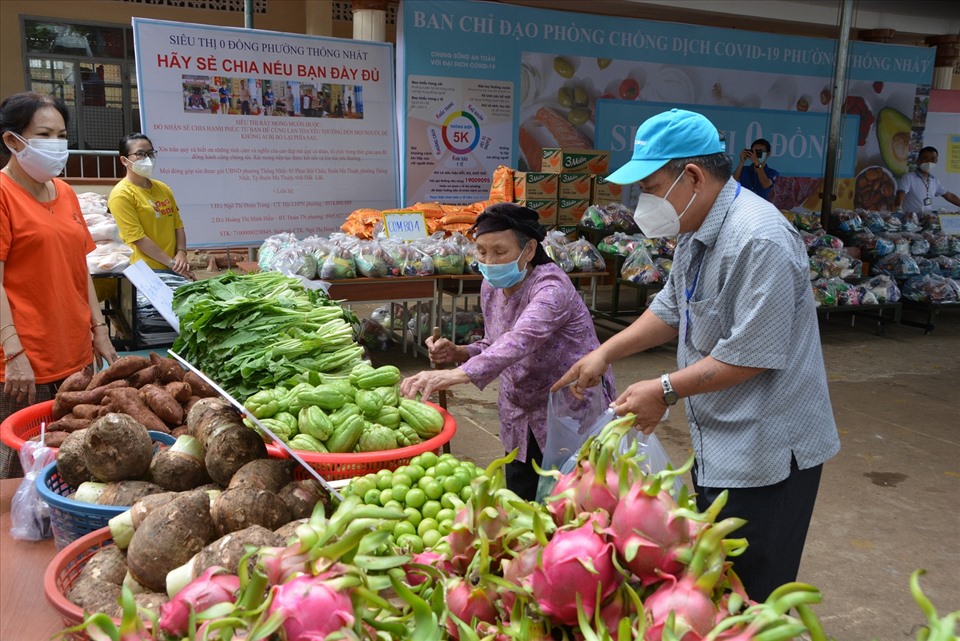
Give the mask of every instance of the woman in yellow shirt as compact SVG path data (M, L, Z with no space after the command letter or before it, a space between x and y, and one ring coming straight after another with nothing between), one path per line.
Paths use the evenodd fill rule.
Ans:
M157 155L149 138L141 133L131 133L120 140L119 149L122 163L126 169L126 176L112 190L108 200L108 208L116 220L122 240L134 249L131 263L143 260L154 270L170 270L187 278L194 278L187 261L186 250L186 235L172 191L167 185L152 177Z

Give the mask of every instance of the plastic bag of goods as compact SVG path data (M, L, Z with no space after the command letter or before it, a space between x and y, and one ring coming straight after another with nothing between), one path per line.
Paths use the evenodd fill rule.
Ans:
M654 265L656 268L659 275L660 282L666 282L672 269L672 259L660 257L654 259Z
M882 215L877 212L867 212L864 216L864 228L876 234L886 231L886 224Z
M464 257L462 243L466 240L463 234L455 234L460 238L456 240L452 236L447 239L441 231L427 239L416 243L417 247L428 256L432 257L434 272L438 274L451 275L459 275L464 273Z
M916 256L924 256L931 253L931 244L922 234L918 233L905 232L902 236L909 244L909 254Z
M273 267L273 260L277 252L284 247L295 245L298 241L295 235L291 233L282 233L267 237L262 244L258 251L258 264L261 271L276 271Z
M936 266L936 273L941 276L948 278L955 279L960 278L960 259L954 257L944 256L936 256L930 259Z
M378 241L374 240L358 240L351 250L359 273L366 277L385 277L391 274L395 267L391 258Z
M606 264L598 249L586 240L581 238L568 244L567 246L570 257L574 264L575 270L584 272L595 271L597 272L606 270Z
M90 274L99 274L120 273L129 266L133 250L128 246L119 242L97 242L97 247L86 256L87 267Z
M597 205L590 205L585 211L579 223L580 226L590 229L605 230L613 228L614 218L601 207Z
M621 203L617 202L605 204L603 209L613 220L613 230L629 234L639 234L640 230L634 218L634 211Z
M856 212L847 210L837 210L831 213L837 229L843 232L848 233L857 232L863 230L863 222L861 218Z
M960 292L955 281L938 275L929 274L908 279L904 284L902 290L903 297L917 302L934 304L953 303L960 301Z
M403 243L401 247L400 255L395 259L395 266L394 270L398 275L407 276L429 276L434 274L436 269L436 263L429 253L425 252L417 244L411 243Z
M87 223L88 229L92 237L95 242L108 241L121 241L117 224L111 218L106 218L93 224Z
M564 272L569 273L575 270L576 266L569 253L568 240L563 232L554 230L547 232L546 236L543 242L543 246L547 254Z
M476 275L480 274L479 267L479 262L477 254L477 248L476 244L472 244L467 247L464 253L464 273Z
M950 243L949 236L938 231L923 231L922 236L929 245L929 254L936 256L941 255L948 255L950 252Z
M838 278L831 278L827 279L821 279L813 282L813 289L816 305L825 307L859 305L860 301L860 296L856 286L846 282Z
M877 303L881 304L894 303L899 301L901 297L901 292L895 281L890 277L886 275L877 275L860 283L857 287L862 302L867 293L871 294Z
M871 265L871 273L876 274L885 274L897 278L904 278L912 276L920 275L920 269L915 259L908 254L902 253L894 253L883 257Z
M333 280L355 278L357 277L356 265L352 254L343 244L339 237L332 236L329 242L329 251L326 257L320 265L318 270L320 279L325 280Z
M298 275L309 280L316 279L318 274L317 258L305 248L298 243L293 245L285 246L276 251L271 262L273 270L289 276Z
M842 240L839 237L828 234L819 234L808 247L816 249L822 248L842 249L844 245Z
M318 266L322 264L329 254L331 250L332 245L329 239L321 236L313 235L305 238L300 242L300 246L306 251L313 255L317 262Z
M820 248L810 257L811 279L836 277L843 278L848 278L861 275L862 271L862 262L852 257L844 250Z
M621 277L634 283L647 284L655 283L660 281L660 273L647 249L641 245L636 248L625 260L621 270Z

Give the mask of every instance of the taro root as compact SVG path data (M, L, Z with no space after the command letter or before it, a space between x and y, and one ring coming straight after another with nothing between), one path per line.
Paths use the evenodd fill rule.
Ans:
M86 428L69 434L58 449L57 458L57 472L61 480L69 486L73 488L79 487L82 483L93 480L94 476L88 468L85 462L84 451L84 445L86 438Z
M229 402L221 398L198 398L187 412L186 423L192 433L203 445L205 439L204 434L207 430L207 426L212 420L231 415L234 411Z
M114 608L119 609L118 602L121 591L121 586L106 582L89 579L79 579L71 588L67 596L71 602L89 612L106 612Z
M273 531L291 520L290 512L286 505L274 492L241 487L227 490L213 500L210 511L220 536L256 525L260 525Z
M282 537L284 544L289 545L292 538L296 537L296 531L299 526L308 522L308 518L304 518L300 519L297 519L286 524L275 530L276 534Z
M237 574L241 560L247 553L247 546L262 547L279 547L285 545L285 538L279 534L258 525L254 525L247 528L230 533L209 544L182 566L171 571L167 577L167 594L176 594L187 584L198 577L207 569L213 566L220 566L230 574ZM255 555L251 555L250 561L251 569L255 561Z
M315 479L305 479L289 483L282 488L279 493L280 498L290 510L292 518L297 519L310 518L317 504L322 502L325 515L329 517L331 513L330 497L327 491L323 489Z
M209 481L202 457L203 453L199 441L190 435L181 435L171 447L157 454L150 464L149 471L152 481L167 490L177 492L192 489Z
M141 478L148 470L153 456L152 442L146 428L128 415L117 413L111 413L98 419L85 430L84 449L83 455L86 466L99 481L107 482Z
M149 482L136 480L126 480L111 483L85 482L79 486L73 498L80 502L102 505L119 506L129 506L148 496L156 494L163 493L164 489L158 485Z
M114 545L101 548L86 564L81 572L78 580L91 580L108 583L120 586L127 572L126 557L121 549Z
M227 401L217 398L209 398L197 402L187 414L187 423L191 433L201 444L204 449L204 463L210 478L215 482L223 486L228 485L236 472L244 465L253 460L267 458L266 447L261 437L254 431L244 426L239 415Z
M129 573L134 580L145 588L159 592L165 589L167 572L185 563L216 537L216 529L211 516L209 496L205 492L193 490L181 494L166 504L151 512L136 530L130 543L127 555Z
M130 509L112 518L108 522L112 538L117 548L125 550L128 546L135 530L143 521L150 512L164 505L180 495L176 492L160 492L162 493L151 494L135 502Z
M297 463L290 459L257 459L247 463L234 474L229 482L228 489L239 487L248 487L278 493L285 486L293 481L293 472L296 467Z

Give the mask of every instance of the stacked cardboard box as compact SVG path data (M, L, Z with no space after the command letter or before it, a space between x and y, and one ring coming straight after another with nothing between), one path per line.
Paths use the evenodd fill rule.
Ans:
M573 230L590 204L604 204L622 200L622 187L608 182L604 178L609 169L609 152L602 150L586 149L544 148L542 152L542 172L513 172L513 191L514 201L538 212L542 223L549 228L558 227L566 231Z

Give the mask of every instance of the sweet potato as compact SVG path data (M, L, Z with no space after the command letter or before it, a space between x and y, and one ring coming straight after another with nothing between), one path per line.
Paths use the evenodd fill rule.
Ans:
M133 355L119 358L110 366L94 375L87 387L88 390L92 390L110 382L128 378L138 371L147 367L151 364L150 359L144 357Z
M183 380L185 370L175 359L164 357L152 351L149 355L152 365L158 368L159 376L159 381L164 384Z
M290 512L286 505L275 493L247 487L239 487L225 491L212 501L210 512L217 529L221 536L256 525L260 525L273 531L291 520Z
M189 412L196 403L202 399L200 396L192 395L188 400L188 401L184 403L184 408L185 412L189 413Z
M93 475L86 465L84 455L84 445L86 438L86 428L70 433L58 449L57 458L57 472L61 480L74 489L83 483L94 479Z
M145 386L139 390L140 396L149 408L169 426L178 426L183 422L184 414L182 405L163 387L153 384Z
M151 365L140 370L135 373L127 379L131 387L138 388L157 382L159 378L159 369L155 366Z
M210 499L205 492L194 490L179 494L176 498L151 512L134 532L127 553L129 574L141 585L152 590L161 591L165 589L167 572L185 563L216 537L216 529L210 513Z
M61 418L70 414L75 406L83 404L90 404L95 405L100 404L104 396L111 390L125 387L129 387L127 381L111 381L110 383L83 391L67 392L58 393L55 397L52 412L55 419Z
M71 433L88 427L92 423L93 419L83 419L77 418L71 415L69 415L48 424L46 430L55 431L61 431Z
M202 398L211 397L218 397L219 393L212 387L192 371L186 371L183 376L183 381L188 383L191 387L193 394Z
M44 437L44 444L48 447L55 448L59 448L69 434L67 431L46 431ZM39 442L40 436L36 435L29 441Z
M97 418L101 406L97 404L81 404L75 406L71 412L73 417L81 419L92 419Z
M108 391L114 412L126 414L142 425L147 429L169 433L169 429L161 418L154 413L141 398L138 390L129 387Z
M86 390L93 376L90 366L84 368L66 378L58 389L58 392L64 392L81 391Z
M181 381L168 383L162 387L173 396L177 402L182 405L188 402L191 398L193 396L192 389L189 384Z
M227 490L239 487L248 487L278 493L284 486L293 481L293 472L298 464L291 459L266 459L252 460L241 467L232 477Z
M96 478L104 482L135 479L144 475L149 468L153 453L152 441L144 425L130 416L118 413L112 413L98 419L85 431L84 450L84 461L86 466Z

